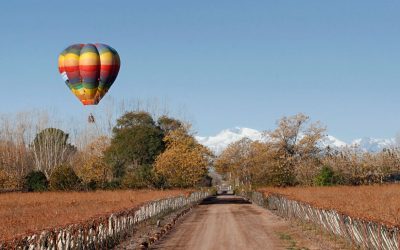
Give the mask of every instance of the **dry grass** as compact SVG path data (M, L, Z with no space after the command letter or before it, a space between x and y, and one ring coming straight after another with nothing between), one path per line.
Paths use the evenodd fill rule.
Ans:
M390 225L400 225L400 201L399 197L400 193L400 184L392 184L390 185L360 186L315 187L304 187L282 188L262 188L261 191L267 194L276 193L281 194L292 199L305 202L317 207L328 209L333 209L354 217L381 222Z
M10 193L0 194L0 240L5 240L10 239L18 235L33 231L84 221L97 216L135 207L144 202L177 195L183 194L187 195L191 190L171 190L163 191L145 190L135 191L121 190L119 191L74 192L56 192L34 193Z

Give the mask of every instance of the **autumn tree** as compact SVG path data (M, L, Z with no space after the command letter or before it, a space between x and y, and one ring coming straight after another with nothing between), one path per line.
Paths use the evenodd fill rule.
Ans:
M155 170L156 174L164 178L167 182L169 186L178 187L192 187L198 185L207 174L211 153L207 148L199 144L192 135L188 134L188 129L183 127L170 131L164 138L167 147L165 151L157 157L155 164Z
M248 157L250 149L251 140L247 138L244 138L236 142L230 144L219 156L216 160L214 164L217 172L225 176L226 179L236 185L242 184L247 181L248 172L246 168L245 163Z
M329 166L339 178L339 184L355 185L379 183L396 180L392 178L399 178L400 174L400 150L395 148L391 149L386 149L380 152L372 153L363 151L357 148L347 147L337 152L329 154L325 154L322 160L324 165Z
M16 141L0 141L0 189L17 189L21 187L23 177L32 170L32 158L30 157L30 153L27 147L23 143Z
M275 169L273 160L274 156L270 146L268 143L257 141L253 141L250 145L248 156L245 160L245 164L248 169L248 176L249 184L253 187L267 185L271 185L273 180L272 179L274 175L274 169Z
M284 117L278 122L278 126L275 130L265 133L265 142L252 141L247 138L240 140L229 145L215 161L216 170L220 173L225 175L228 179L236 185L244 185L250 187L264 185L284 186L298 184L307 184L312 185L315 175L317 175L321 166L321 150L319 143L324 136L325 128L318 123L309 123L309 117L302 114L298 114L290 117Z
M321 151L318 143L324 138L325 127L321 126L320 122L310 123L310 117L300 113L293 116L284 117L278 121L276 129L265 134L272 149L272 152L276 168L276 184L284 186L289 185L293 185L297 182L301 182L303 173L307 172L310 168L315 169L315 164L319 165L319 158ZM302 166L305 168L299 171L298 166ZM309 163L306 165L300 165L305 162ZM317 174L314 170L312 174L313 175Z
M104 159L104 154L109 146L110 142L109 138L104 136L100 136L92 141L92 142L80 151L73 164L77 174L82 180L84 184L89 185L93 187L101 187L103 186L112 179L112 170L110 166Z
M217 172L224 175L225 179L232 183L236 186L243 185L250 187L255 186L260 186L265 184L269 184L272 172L270 157L271 157L269 145L265 143L257 141L252 141L246 137L236 142L230 144L217 158L214 163Z

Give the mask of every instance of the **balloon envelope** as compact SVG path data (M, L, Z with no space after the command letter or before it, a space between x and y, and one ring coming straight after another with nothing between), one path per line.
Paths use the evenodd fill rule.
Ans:
M116 50L109 46L104 44L75 44L70 46L60 53L58 63L59 71L67 85L73 93L85 105L96 105L108 91L114 82L118 74L120 67L120 59Z

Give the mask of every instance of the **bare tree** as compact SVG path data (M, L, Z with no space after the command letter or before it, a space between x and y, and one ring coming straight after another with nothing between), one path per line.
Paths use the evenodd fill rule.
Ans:
M76 150L72 145L67 143L68 138L68 134L64 133L62 130L54 128L47 128L38 133L35 138L31 146L32 151L35 165L35 169L41 171L49 178L54 168L66 162L70 157Z

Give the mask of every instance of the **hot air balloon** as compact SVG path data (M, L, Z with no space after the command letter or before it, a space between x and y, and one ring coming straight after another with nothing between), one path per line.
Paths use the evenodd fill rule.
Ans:
M116 50L108 45L96 43L98 44L75 44L70 46L60 53L58 63L58 69L65 82L74 95L81 101L83 105L97 105L108 91L114 82L118 74L120 67L120 59Z

